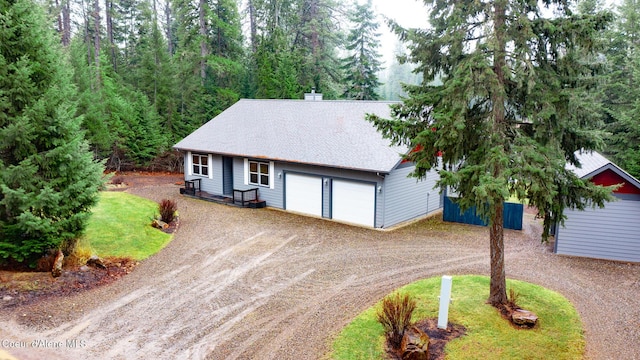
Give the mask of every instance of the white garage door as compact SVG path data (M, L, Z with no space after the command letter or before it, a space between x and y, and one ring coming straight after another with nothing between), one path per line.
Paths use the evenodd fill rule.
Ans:
M340 180L334 180L332 188L332 219L373 227L374 227L375 209L375 185L359 182Z
M286 174L286 193L285 191L286 210L312 215L317 216L322 216L322 178L313 176L294 174Z

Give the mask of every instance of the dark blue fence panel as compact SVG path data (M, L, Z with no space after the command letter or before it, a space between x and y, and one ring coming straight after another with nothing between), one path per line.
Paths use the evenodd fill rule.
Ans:
M524 209L523 204L515 203L504 203L504 211L503 215L504 223L504 228L516 230L522 230L523 222L523 213Z
M476 213L475 207L468 209L463 213L460 212L460 207L452 201L450 197L444 197L443 220L445 221L476 225L486 226L488 223L481 219ZM504 203L504 228L518 230L522 230L523 210L523 205L515 203Z

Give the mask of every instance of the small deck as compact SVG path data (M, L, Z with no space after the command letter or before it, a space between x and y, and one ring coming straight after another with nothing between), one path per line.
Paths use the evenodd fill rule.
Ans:
M201 190L200 183L200 179L196 179L192 180L186 180L184 188L180 188L180 193L183 195L194 198L217 203L233 206L247 208L261 208L266 207L266 201L260 201L258 195L258 188L249 189L247 190L233 190L233 196L218 195L209 193Z

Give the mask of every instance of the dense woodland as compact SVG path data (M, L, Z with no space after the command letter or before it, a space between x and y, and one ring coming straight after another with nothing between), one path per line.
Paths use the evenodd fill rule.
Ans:
M78 111L85 116L83 126L97 158L108 159L107 167L115 170L139 167L176 168L176 158L168 152L173 144L241 98L284 98L299 99L313 87L327 99L399 99L401 82L420 82L419 75L411 74L407 64L391 64L384 70L380 61L379 30L385 24L382 16L373 13L371 4L329 0L50 0L45 5L49 13L51 29L56 31L67 52L75 74L74 81L79 90ZM637 81L640 74L640 26L637 21L640 8L637 0L624 0L616 10L619 14L608 30L596 35L602 49L599 87L592 87L593 108L603 119L602 131L607 131L605 152L636 176L640 175L640 140ZM596 2L582 2L583 11L595 11L603 6ZM396 53L403 55L403 45L398 45Z
M377 99L378 74L381 69L378 34L379 20L371 10L371 5L346 4L333 0L252 0L241 3L234 0L165 1L161 0L56 0L46 4L52 29L57 32L74 71L74 81L79 90L78 111L84 115L84 128L97 158L108 159L106 166L115 170L146 167L177 169L177 158L168 151L173 144L241 98L285 98L298 99L314 88L328 99Z

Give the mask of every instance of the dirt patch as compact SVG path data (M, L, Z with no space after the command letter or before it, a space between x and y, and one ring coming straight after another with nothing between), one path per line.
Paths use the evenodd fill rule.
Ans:
M160 172L141 172L133 171L131 172L125 172L109 173L108 176L111 176L111 182L115 179L117 184L110 183L106 185L109 190L122 191L132 188L138 188L150 186L157 186L171 184L184 184L184 176L182 173Z
M109 258L103 259L106 269L100 269L84 266L65 267L61 276L57 278L53 277L50 272L20 272L5 270L0 271L0 308L11 309L21 305L29 305L36 302L56 297L62 297L110 283L131 272L138 263L132 260L124 258Z

